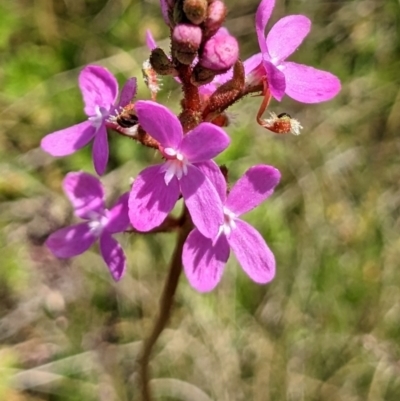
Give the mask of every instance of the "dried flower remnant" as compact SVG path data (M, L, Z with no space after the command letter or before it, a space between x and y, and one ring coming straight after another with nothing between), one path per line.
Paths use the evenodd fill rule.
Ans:
M291 133L294 135L300 135L300 130L303 128L298 120L294 119L290 115L286 113L282 113L277 116L274 112L270 112L270 118L258 121L260 125L275 133L280 134L284 134Z

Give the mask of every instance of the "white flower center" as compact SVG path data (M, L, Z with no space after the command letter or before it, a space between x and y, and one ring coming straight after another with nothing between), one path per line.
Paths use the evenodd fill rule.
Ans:
M223 210L224 214L224 223L220 226L218 234L218 238L222 233L228 237L229 237L231 233L235 228L236 230L236 225L235 221L236 215L224 206Z
M104 229L107 225L109 221L109 215L108 210L104 210L103 214L92 211L89 217L89 227L92 234L97 237L100 236Z
M162 169L165 173L164 179L167 186L174 176L179 180L181 179L183 175L186 175L188 171L187 167L189 163L187 159L183 154L176 150L172 148L164 148L162 152L164 156L167 160L163 165Z
M110 114L108 110L103 107L96 105L95 108L95 115L88 118L88 119L96 129L96 132L102 124L104 120L108 118Z

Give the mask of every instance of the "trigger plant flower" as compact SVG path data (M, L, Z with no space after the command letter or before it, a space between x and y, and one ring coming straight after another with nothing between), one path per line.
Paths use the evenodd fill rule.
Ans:
M119 243L111 235L123 231L129 226L128 209L128 193L123 194L110 210L105 208L103 187L98 179L91 175L83 172L72 172L67 174L63 182L64 192L71 202L76 216L82 218L85 222L63 228L50 235L46 241L47 246L56 257L63 258L69 258L83 253L99 239L100 252L114 280L120 280L126 270L126 260L125 255Z
M161 224L172 209L181 194L189 211L194 224L204 236L212 238L217 234L219 226L223 221L223 216L221 200L212 184L204 172L215 165L211 159L224 150L230 143L230 138L222 129L210 123L202 123L184 135L182 126L178 118L164 106L151 101L137 101L134 106L141 126L146 132L159 142L159 150L165 159L165 163L145 168L134 180L129 199L129 217L134 228L140 231L149 231Z
M338 94L341 87L339 79L331 73L298 63L286 61L289 56L297 49L309 32L311 27L311 21L303 15L290 15L279 20L265 37L265 29L275 4L275 0L262 0L256 12L256 32L261 52L251 57L244 62L249 84L258 84L266 77L269 90L274 98L280 101L285 94L297 101L305 103L317 103L329 100Z
M87 144L93 139L93 146L92 151L94 166L97 174L102 175L105 171L107 165L109 154L109 149L107 135L107 122L115 116L121 108L127 105L136 94L136 78L129 79L122 89L119 101L116 102L118 91L118 85L116 79L108 70L103 67L95 65L89 65L82 70L79 76L79 85L83 98L85 106L84 111L88 117L86 121L52 133L44 137L41 142L42 149L53 156L65 156L73 153Z
M231 249L245 272L254 282L264 284L272 280L275 274L275 259L273 254L258 231L246 222L240 219L240 215L253 209L272 194L280 179L280 172L273 166L259 165L251 168L237 182L228 195L226 195L226 181L220 172L216 170L209 175L221 199L224 217L224 223L220 226L218 236L214 240L204 237L197 228L191 231L184 245L182 259L185 272L189 282L195 289L201 292L210 291L216 287L220 280Z

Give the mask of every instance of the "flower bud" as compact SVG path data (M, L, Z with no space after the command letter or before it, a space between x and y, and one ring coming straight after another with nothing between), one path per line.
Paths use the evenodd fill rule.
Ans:
M199 86L204 85L211 82L214 78L216 74L216 72L201 66L200 64L197 64L193 70L193 74L191 80L194 85Z
M225 28L220 28L218 32L207 41L203 49L199 62L200 65L211 70L221 73L226 71L234 65L238 58L239 52L239 48L237 40L231 35L228 32Z
M207 6L208 8L207 0L184 0L183 9L184 12L189 21L196 25L200 24L206 19L207 13Z
M225 19L227 12L227 8L224 3L220 0L215 0L209 4L207 11L207 16L204 22L204 31L206 37L210 37L215 34L222 25Z
M179 24L173 29L172 40L172 47L175 55L178 60L182 63L187 65L191 64L196 56L201 43L202 37L202 31L200 27L188 24Z
M152 50L150 57L150 63L155 72L160 75L176 75L176 71L174 67L172 62L161 48L156 48Z

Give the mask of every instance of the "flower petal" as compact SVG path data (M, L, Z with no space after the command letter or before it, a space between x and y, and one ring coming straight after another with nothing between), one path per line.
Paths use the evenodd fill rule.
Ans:
M266 41L269 54L273 63L277 65L284 60L296 50L310 31L311 25L311 21L306 17L302 15L290 15L279 20L271 29L267 36Z
M132 78L128 79L121 91L118 107L123 107L130 103L132 101L136 94L137 90L137 82L136 78L132 77Z
M167 25L169 25L168 8L168 0L160 0L161 10L163 18Z
M273 192L275 187L280 180L280 172L275 167L264 165L259 165L250 168L246 172L237 182L229 193L226 203L227 208L238 216L253 209L270 196Z
M103 107L108 110L114 103L116 99L118 91L118 85L116 79L108 70L103 67L95 65L89 65L82 70L79 76L79 87L80 87L85 105L84 111L89 116L96 116L96 107Z
M286 81L284 73L278 69L275 65L268 61L264 59L263 64L266 71L267 78L270 91L273 97L279 101L282 100L285 93L286 85Z
M255 20L256 24L256 31L260 48L263 53L267 50L265 39L265 28L271 15L273 9L275 4L275 0L262 0L258 7Z
M99 241L100 249L101 254L104 260L107 265L114 280L119 281L122 277L125 272L126 268L126 258L123 250L119 243L108 233L103 233L100 237Z
M180 195L178 180L174 178L166 185L164 179L164 174L161 169L162 164L146 168L138 175L133 184L128 203L129 205L129 218L134 228L140 231L148 231L160 225L174 206Z
M145 38L147 47L150 49L148 50L155 50L153 49L157 48L157 44L150 30L146 30L146 34ZM160 1L163 2L163 0Z
M75 152L79 149L83 147L94 137L96 130L89 121L86 121L49 134L44 137L41 142L41 148L46 152L53 156L64 156L69 155Z
M223 206L216 190L208 178L196 167L192 165L188 165L188 173L182 177L180 181L181 191L194 224L203 235L209 238L215 238L218 232L219 227L223 222Z
M199 125L194 129L186 134L183 139L180 149L181 151L191 163L199 162L211 159L227 148L230 142L230 138L223 129L210 123L204 122Z
M109 221L106 228L108 232L114 233L121 232L127 229L130 223L129 218L128 211L128 207L129 191L120 197L115 204L109 211Z
M232 231L228 241L239 263L250 278L257 283L264 284L272 280L275 275L275 258L273 254L258 231L256 230L250 225L242 220L238 219L236 221L236 229Z
M104 191L101 182L96 177L84 172L70 172L65 177L63 181L63 189L66 195L69 199L74 208L75 214L77 216L88 220L93 213L102 213L104 210Z
M109 151L107 129L103 123L98 129L93 143L92 153L93 161L96 173L99 175L103 175L106 169L109 156Z
M92 233L89 227L89 223L86 222L63 228L51 234L45 242L46 245L56 257L63 258L69 258L83 253L94 243L96 238Z
M209 179L216 190L222 202L225 203L226 196L227 190L227 185L226 180L221 171L218 165L214 161L210 160L205 162L195 163L195 166Z
M200 292L207 292L213 290L219 282L222 276L225 265L229 257L230 249L225 236L221 235L213 246L212 239L204 237L197 229L193 229L187 238L183 248L182 260L185 273L189 282L193 288Z
M334 75L328 72L304 65L291 62L282 62L283 69L286 79L286 94L297 101L305 103L317 103L329 100L337 95L341 88L340 80Z
M252 71L258 67L263 61L263 57L262 53L258 53L245 60L243 64L246 76Z
M145 131L155 139L164 147L169 147L176 149L181 143L183 136L183 130L179 120L169 109L162 105L151 101L139 101L135 103L135 108L140 124Z

